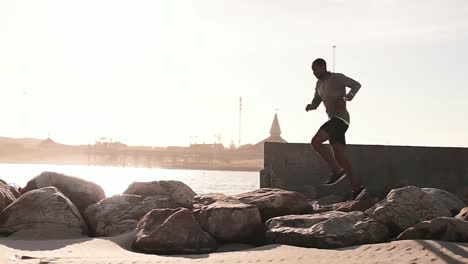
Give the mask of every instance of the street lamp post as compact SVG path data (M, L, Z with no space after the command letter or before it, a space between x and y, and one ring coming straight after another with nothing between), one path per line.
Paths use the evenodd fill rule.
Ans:
M333 50L333 72L335 72L335 53L336 45L334 45L332 46Z
M240 97L239 100L239 136L238 141L239 139L238 145L240 149L241 143L241 123L242 107L242 97Z

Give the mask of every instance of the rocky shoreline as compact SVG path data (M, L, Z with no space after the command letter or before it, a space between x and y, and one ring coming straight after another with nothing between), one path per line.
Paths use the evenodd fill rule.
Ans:
M409 186L392 190L383 198L368 196L359 201L342 201L326 204L319 197L320 205L298 193L279 189L263 188L250 192L230 196L218 193L196 194L189 186L177 181L134 182L120 195L106 197L101 187L94 183L79 178L51 172L44 172L29 181L26 186L19 188L0 180L0 235L9 239L34 240L97 237L111 237L127 234L131 235L131 251L153 254L202 254L214 252L225 244L240 243L261 246L280 244L310 248L329 249L410 239L425 239L467 243L468 239L468 208L464 201L468 197L459 197L444 190Z

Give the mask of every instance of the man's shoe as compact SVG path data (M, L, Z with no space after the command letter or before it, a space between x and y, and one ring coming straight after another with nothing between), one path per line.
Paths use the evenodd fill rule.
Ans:
M333 185L337 183L343 179L347 176L347 174L342 168L342 170L336 173L331 175L329 180L325 183L322 184L325 185L329 186Z
M362 185L358 191L353 191L352 194L352 200L356 200L354 201L360 200L367 192L366 190Z

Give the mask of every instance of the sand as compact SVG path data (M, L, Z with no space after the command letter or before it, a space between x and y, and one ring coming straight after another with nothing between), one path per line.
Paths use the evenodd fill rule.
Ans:
M439 241L417 240L394 241L380 244L364 245L332 250L304 248L282 245L272 245L229 252L195 255L161 256L136 253L127 250L130 246L132 234L127 234L111 238L94 238L51 240L16 240L4 238L0 239L0 263L18 264L27 263L45 264L50 263L95 263L106 264L129 263L133 264L148 263L175 263L218 263L222 264L233 263L316 263L332 264L357 263L453 263L468 263L468 243L455 243ZM242 246L235 245L224 249L242 248Z

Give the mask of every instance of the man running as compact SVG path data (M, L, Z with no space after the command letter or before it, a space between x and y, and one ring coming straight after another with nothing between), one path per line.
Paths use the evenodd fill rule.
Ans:
M345 135L350 123L350 117L346 107L346 103L352 100L361 87L360 83L340 73L328 72L325 60L318 58L312 64L312 70L317 79L314 98L311 103L306 106L306 111L318 109L317 108L323 100L329 120L321 126L317 133L312 139L311 143L314 148L328 164L331 169L332 173L328 181L324 185L334 185L346 177L350 180L353 191L352 196L352 200L358 200L363 197L366 191L362 185L359 177L353 174L351 166L345 155L345 150L346 144ZM332 152L322 143L328 140L332 148ZM346 87L352 88L346 94Z

